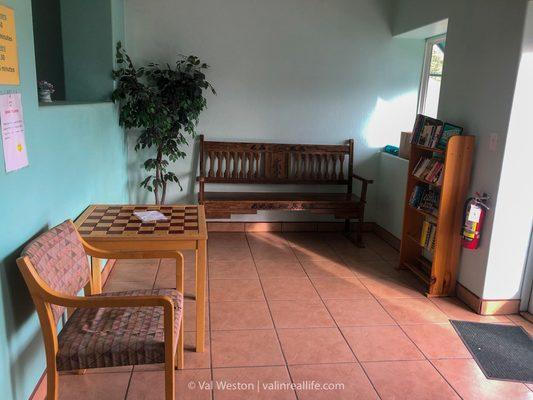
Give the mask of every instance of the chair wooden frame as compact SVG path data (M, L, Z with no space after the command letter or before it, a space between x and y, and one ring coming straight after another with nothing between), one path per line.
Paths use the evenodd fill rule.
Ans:
M174 370L183 368L184 359L183 348L184 324L181 320L177 349L175 355L173 350L174 336L174 304L171 298L167 296L111 296L99 297L90 295L95 284L92 272L89 281L84 291L86 296L73 296L64 294L53 289L40 277L29 258L25 256L17 259L17 264L28 287L37 311L41 326L45 347L47 367L47 400L58 400L58 373L57 369L58 337L56 322L51 308L52 304L72 309L81 308L126 307L163 307L164 313L165 367L165 400L175 400L175 379ZM138 259L167 258L176 260L177 290L183 294L184 288L184 262L183 255L178 251L127 251L113 252L98 249L86 243L83 239L79 237L88 256L109 259Z

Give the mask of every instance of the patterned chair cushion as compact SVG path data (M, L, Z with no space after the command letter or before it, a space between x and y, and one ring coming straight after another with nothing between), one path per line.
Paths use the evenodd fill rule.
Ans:
M58 336L59 348L57 356L58 370L62 371L71 370L146 364L163 363L165 358L164 345L164 314L163 307L130 307L126 308L82 308L76 309L69 319ZM174 351L176 350L182 314L183 298L179 292L173 289L152 289L105 293L97 296L132 296L165 295L171 297L175 305L174 336Z
M76 231L74 224L70 221L66 221L61 224L49 230L30 242L22 251L22 256L27 256L30 260L40 277L53 289L64 294L73 295L77 295L84 286L88 283L90 275L90 269L85 251ZM56 323L63 313L64 308L57 305L51 305Z

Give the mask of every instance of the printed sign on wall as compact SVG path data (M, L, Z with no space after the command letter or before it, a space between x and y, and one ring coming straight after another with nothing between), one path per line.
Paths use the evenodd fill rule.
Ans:
M18 59L16 38L16 34L14 14L14 10L4 5L0 5L0 84L7 85L16 85L20 84Z
M0 122L6 172L14 171L28 166L28 158L26 149L24 124L21 97L20 93L0 95Z

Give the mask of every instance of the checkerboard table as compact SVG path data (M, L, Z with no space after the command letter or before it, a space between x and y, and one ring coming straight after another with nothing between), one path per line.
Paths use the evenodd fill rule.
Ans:
M207 235L204 207L195 205L163 205L159 206L145 205L90 205L75 222L76 227L84 240L96 248L113 251L195 250L196 254L196 349L199 353L204 351L205 333L206 261ZM141 211L157 211L163 214L167 219L153 222L142 222L134 213ZM92 259L93 272L100 273L101 266L100 260ZM101 292L101 287L96 289L96 293Z
M78 228L78 230L83 237L99 237L121 235L125 235L131 237L147 235L171 235L196 234L199 232L198 218L198 206L96 206ZM168 219L152 222L142 222L134 213L144 211L158 211Z

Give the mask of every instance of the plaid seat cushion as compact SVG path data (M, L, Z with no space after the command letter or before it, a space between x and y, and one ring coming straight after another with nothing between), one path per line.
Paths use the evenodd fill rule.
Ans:
M127 307L125 308L82 308L76 309L63 328L58 337L59 345L57 356L57 369L61 371L130 365L164 363L164 314L163 307ZM136 296L163 295L171 297L175 305L174 336L174 351L176 350L182 316L183 298L179 292L173 289L162 289L152 290L148 289L106 293L97 296Z

